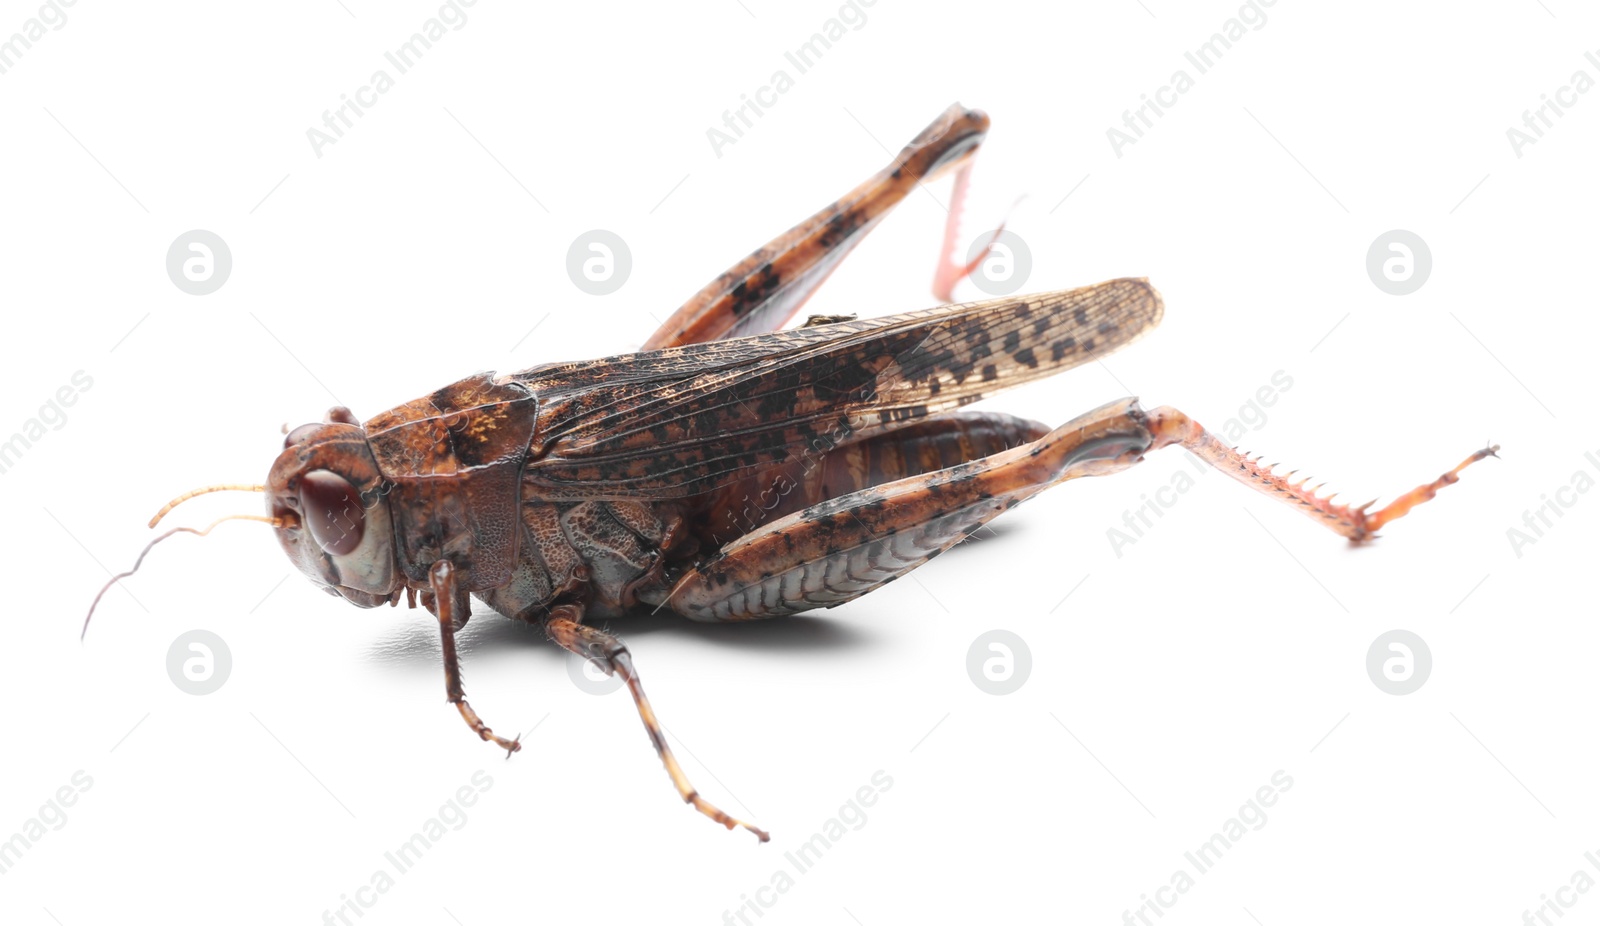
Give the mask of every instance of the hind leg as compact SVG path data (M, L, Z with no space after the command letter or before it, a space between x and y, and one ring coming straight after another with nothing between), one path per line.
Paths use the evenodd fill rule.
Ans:
M950 289L979 264L955 265L953 255L959 233L959 219L972 157L984 138L990 122L986 114L956 105L950 107L903 149L890 164L845 195L735 264L681 306L641 348L646 351L779 330L803 305L848 254L878 223L922 182L936 180L954 167L958 173L934 287L939 300L948 302Z
M1178 444L1248 486L1288 503L1353 541L1360 541L1457 480L1457 473L1496 449L1481 450L1438 479L1411 491L1377 513L1338 506L1231 450L1185 414L1167 406L1146 413L1135 399L1123 399L1087 413L1031 442L974 461L843 495L766 523L723 547L720 553L679 578L663 599L665 605L693 619L714 621L762 618L843 604L910 571L956 543L1000 513L1051 486L1077 477L1106 475L1136 465L1149 450Z

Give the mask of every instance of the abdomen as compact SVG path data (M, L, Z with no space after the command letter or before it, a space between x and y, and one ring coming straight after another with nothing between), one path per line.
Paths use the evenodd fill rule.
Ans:
M1039 438L1050 430L1043 424L999 412L958 412L921 421L825 452L796 450L788 462L772 465L702 498L694 510L692 528L704 546L711 551L769 521L814 504L858 490L968 462Z
M924 420L825 452L796 450L788 462L767 466L719 490L686 502L603 500L561 502L523 501L518 566L507 585L480 593L479 597L505 616L536 622L543 619L552 603L565 599L583 601L587 616L603 618L623 615L635 605L638 594L664 593L679 566L690 565L764 523L840 495L961 464L1038 438L1050 430L1042 424L1005 414L961 412Z

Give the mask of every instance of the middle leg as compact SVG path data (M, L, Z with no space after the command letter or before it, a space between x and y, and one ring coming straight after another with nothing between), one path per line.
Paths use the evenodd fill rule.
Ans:
M608 675L618 674L627 685L649 737L681 798L701 813L730 829L740 826L754 833L762 843L770 840L769 834L757 827L732 817L702 798L686 776L666 741L665 734L645 693L627 648L612 634L578 623L583 613L574 604L557 607L544 627L550 637L565 649L590 661Z

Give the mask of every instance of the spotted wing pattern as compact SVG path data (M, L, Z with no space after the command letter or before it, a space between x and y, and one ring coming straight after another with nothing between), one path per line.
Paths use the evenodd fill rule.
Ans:
M974 402L1003 389L1054 374L1116 350L1160 322L1163 303L1144 279L1120 279L1079 289L997 299L572 364L551 364L508 377L530 387L539 401L538 423L523 485L547 498L668 498L693 496L714 489L761 465L821 452L879 431Z

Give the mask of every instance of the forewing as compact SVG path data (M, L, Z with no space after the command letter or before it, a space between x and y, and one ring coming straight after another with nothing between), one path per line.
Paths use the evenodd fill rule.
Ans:
M1144 279L1120 279L1081 289L1004 298L576 364L553 365L515 375L540 397L539 430L524 479L548 498L681 497L710 491L760 465L816 454L886 428L974 402L1000 390L1065 370L1116 350L1160 322L1161 298Z

